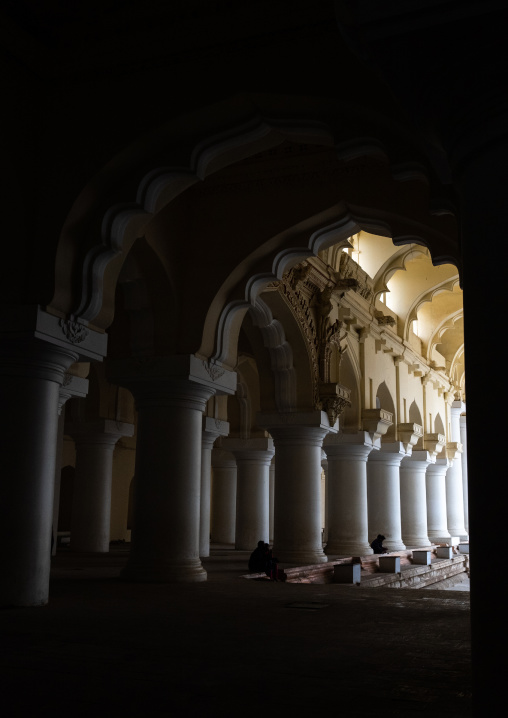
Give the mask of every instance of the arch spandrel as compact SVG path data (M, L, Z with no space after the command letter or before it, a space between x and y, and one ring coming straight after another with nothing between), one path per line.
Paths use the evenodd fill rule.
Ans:
M195 145L188 167L161 172L149 170L138 181L137 203L131 194L108 212L99 243L87 238L89 249L83 253L83 241L77 240L76 226L70 219L60 243L57 260L57 288L49 312L78 316L92 328L105 329L113 311L102 304L113 302L112 286L119 274L126 249L141 235L145 236L170 272L187 314L178 323L176 347L178 353L194 353L207 358L217 353L211 343L209 328L212 319L212 335L216 334L226 295L231 302L231 289L240 284L243 303L255 284L256 291L283 267L286 272L292 261L318 251L324 244L307 240L288 248L284 241L287 228L300 225L342 200L341 222L350 217L349 234L362 228L393 236L395 242L406 242L412 237L434 248L435 257L452 254L456 235L448 220L431 213L421 181L408 181L391 170L387 156L372 155L370 147L359 142L357 154L338 152L330 144L333 132L317 121L278 122L254 117L229 130L202 137ZM297 142L301 137L309 145L289 158L269 155L258 162L257 176L252 178L252 167L241 166L263 148ZM170 206L183 194L192 199L191 221L185 233L172 225ZM203 287L202 301L194 302L195 286ZM84 277L81 289L76 287L76 277ZM177 269L166 253L174 257L176 247ZM201 181L189 182L189 171Z

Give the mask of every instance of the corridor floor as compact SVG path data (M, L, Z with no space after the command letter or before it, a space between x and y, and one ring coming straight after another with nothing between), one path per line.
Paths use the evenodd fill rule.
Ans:
M0 610L1 650L1 701L6 718L30 715L75 718L85 716L247 717L280 712L297 717L329 712L342 716L464 718L471 716L469 592L458 590L371 589L336 585L286 584L242 579L249 554L216 547L204 562L209 581L197 584L157 585L123 583L117 577L128 556L127 546L118 546L105 556L77 556L64 549L53 559L50 604L41 608Z

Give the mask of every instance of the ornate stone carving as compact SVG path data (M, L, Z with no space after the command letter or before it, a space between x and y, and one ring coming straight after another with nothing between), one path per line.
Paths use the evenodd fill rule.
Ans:
M321 409L326 412L331 426L333 426L345 409L351 406L350 396L351 390L339 384L322 384L320 388Z
M63 382L62 386L65 387L69 385L71 383L73 379L73 375L71 375L67 373L64 374Z
M396 324L396 320L392 316L386 315L382 315L376 316L378 324L384 326L393 326Z
M86 339L90 331L83 325L78 322L71 320L59 319L59 325L67 340L74 344L80 343Z
M225 372L223 368L213 364L209 364L209 363L203 360L203 365L206 371L209 375L213 382L215 381L223 376Z
M368 275L346 252L342 252L340 258L339 269L336 275L336 286L337 290L343 290L352 289L370 303L373 299L373 290L372 281Z

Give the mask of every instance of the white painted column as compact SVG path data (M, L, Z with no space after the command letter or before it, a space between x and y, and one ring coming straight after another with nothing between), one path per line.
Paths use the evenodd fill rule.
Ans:
M134 432L134 425L106 419L98 419L97 421L67 424L65 432L74 438L76 449L76 461L71 526L70 547L72 551L82 552L109 553L111 505L111 490L114 447L121 436L132 436Z
M231 453L221 448L214 448L211 453L212 471L211 500L211 539L213 543L224 544L233 546L235 541L236 511L237 471L236 460Z
M321 455L322 480L321 485L321 514L322 536L323 545L328 542L328 531L329 521L328 517L329 505L329 492L328 469L328 465L327 456L324 450L322 450Z
M465 529L469 535L469 514L468 491L468 476L467 453L467 438L466 415L465 413L461 413L460 418L460 440L462 445L463 451L461 459L463 486L464 519Z
M302 565L326 562L327 558L323 551L321 525L321 454L323 439L330 430L336 431L336 427L331 427L326 413L321 411L313 411L306 413L282 414L262 413L258 415L257 425L266 427L273 437L275 448L275 496L274 519L274 554L281 562Z
M274 513L275 479L275 460L273 456L270 464L269 471L269 543L273 545L274 531Z
M199 557L199 536L201 469L202 415L208 399L213 393L209 388L188 380L148 380L137 382L131 381L128 385L135 398L138 415L138 428L134 492L134 510L130 557L121 575L127 580L153 582L203 581L207 578Z
M1 338L0 343L0 389L1 395L0 432L8 457L0 485L0 540L3 547L0 590L0 606L31 606L44 605L48 602L54 487L58 425L59 389L63 383L65 370L79 358L75 351L34 339L9 340Z
M390 551L396 551L405 549L401 534L400 477L400 465L403 458L408 455L406 448L401 442L382 443L380 451L371 452L367 465L367 485L369 537L371 541L379 534L384 535L385 539L383 546Z
M61 465L63 446L65 415L65 404L71 398L76 397L83 398L87 396L89 380L84 376L72 374L68 371L64 376L64 381L62 386L59 391L59 400L58 409L59 419L57 443L56 449L55 482L53 508L53 535L54 539L53 546L52 555L56 555L60 498L61 474ZM76 367L71 367L71 370L80 367L78 371L88 373L89 365L88 362L83 370L83 365L76 365Z
M435 463L427 465L426 474L427 521L427 532L429 539L432 543L449 543L451 538L447 525L446 492L446 473L452 462L447 458L437 458Z
M329 490L328 513L328 541L325 551L328 556L364 556L374 553L369 545L367 491L367 460L373 450L377 451L369 434L363 431L347 434L330 435L325 438L324 446L328 459L328 486Z
M264 438L241 439L230 438L223 440L223 447L232 452L236 459L237 465L236 524L235 545L236 550L254 550L260 540L269 542L269 468L274 452L272 439Z
M463 540L468 540L468 535L464 523L464 507L463 486L462 463L462 445L460 442L460 416L465 407L461 401L454 401L451 406L450 410L451 420L451 442L447 444L447 448L455 451L455 456L452 464L449 468L446 475L446 493L448 524L448 530L452 536L456 536Z
M402 532L402 540L407 547L423 547L431 544L428 535L427 512L426 479L426 474L429 464L435 463L435 457L430 452L423 450L417 451L413 450L411 456L407 456L402 459L400 469L401 524Z
M222 420L206 416L203 419L202 444L201 476L200 511L200 544L199 553L200 557L208 557L210 553L211 488L211 458L213 445L218 437L229 433L229 423Z

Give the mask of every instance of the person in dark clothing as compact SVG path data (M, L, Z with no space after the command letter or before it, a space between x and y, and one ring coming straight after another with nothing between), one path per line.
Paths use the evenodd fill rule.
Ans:
M385 540L385 536L378 534L377 538L373 540L371 544L370 545L374 552L374 554L382 554L387 553L387 550L382 546L382 542Z
M269 546L264 541L260 540L258 543L257 547L252 553L249 559L248 567L250 572L255 573L262 572L266 572L269 558Z

